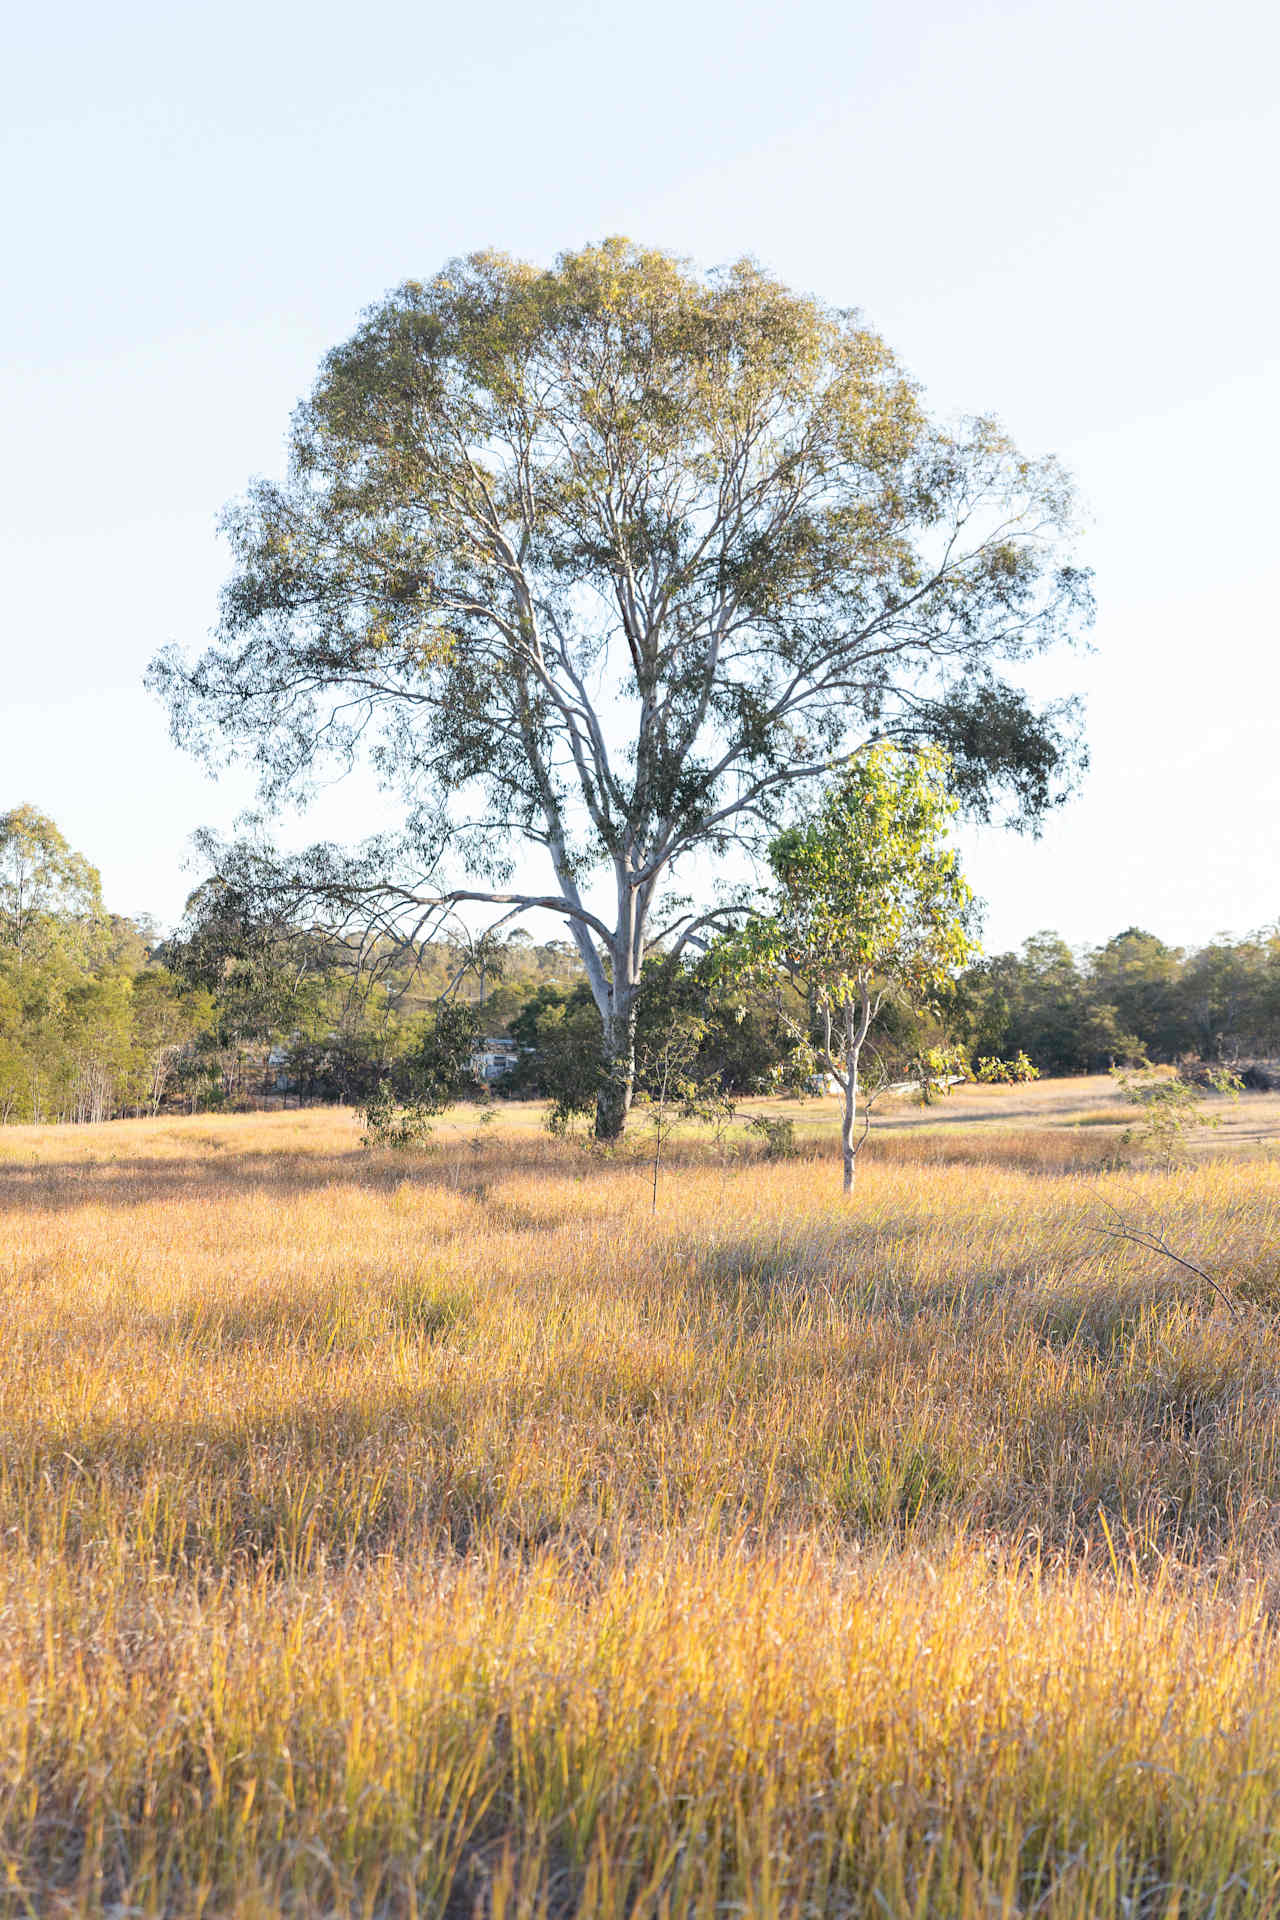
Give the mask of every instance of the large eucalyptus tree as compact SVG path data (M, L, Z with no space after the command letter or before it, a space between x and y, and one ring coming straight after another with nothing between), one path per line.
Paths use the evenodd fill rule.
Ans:
M224 748L255 756L268 802L303 791L324 760L368 751L405 800L405 836L347 866L329 851L319 865L332 892L396 913L479 901L562 914L582 956L602 1023L601 1135L621 1131L630 1099L636 1002L645 952L693 939L717 907L675 900L696 855L760 849L779 828L790 792L873 740L935 741L947 749L964 802L981 813L1002 802L1024 822L1060 799L1072 772L1071 709L1037 711L1001 671L1073 632L1089 613L1088 579L1068 559L1072 490L1056 463L1027 461L989 419L940 427L885 345L853 316L789 290L748 260L706 277L664 253L613 240L540 268L480 253L390 294L328 358L294 419L287 481L256 484L225 520L236 559L213 645L191 665L170 651L152 669L180 740L215 757ZM527 882L532 854L547 878Z

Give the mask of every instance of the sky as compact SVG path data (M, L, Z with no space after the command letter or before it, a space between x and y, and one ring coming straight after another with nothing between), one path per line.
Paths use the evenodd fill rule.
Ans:
M202 645L228 564L216 519L253 475L282 473L287 420L324 353L387 288L481 246L548 263L559 250L619 232L712 265L749 253L793 285L862 311L921 382L934 412L995 411L1029 453L1057 452L1075 475L1087 510L1081 555L1097 572L1093 649L1036 669L1035 689L1085 695L1092 767L1080 793L1038 839L966 828L961 846L995 952L1046 926L1085 946L1136 923L1181 946L1280 920L1280 545L1276 540L1280 389L1275 189L1280 163L1280 9L1226 0L1211 10L1174 0L841 4L658 0L644 8L559 1L462 9L388 0L89 6L20 10L7 26L0 129L7 297L0 306L0 664L0 808L31 801L100 867L109 906L172 923L195 879L187 839L203 823L227 830L252 796L247 776L210 777L169 743L165 715L140 682L163 644ZM324 794L304 836L359 834L385 816L370 782Z

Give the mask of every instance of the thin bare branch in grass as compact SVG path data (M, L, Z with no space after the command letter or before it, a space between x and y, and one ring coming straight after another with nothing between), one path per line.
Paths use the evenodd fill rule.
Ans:
M1200 1264L1171 1247L1162 1231L1149 1226L1130 1223L1118 1209L1112 1206L1113 1221L1108 1224L1095 1224L1088 1227L1087 1232L1109 1241L1129 1243L1146 1251L1155 1253L1183 1268L1204 1281L1237 1319L1243 1318L1239 1307L1219 1281Z

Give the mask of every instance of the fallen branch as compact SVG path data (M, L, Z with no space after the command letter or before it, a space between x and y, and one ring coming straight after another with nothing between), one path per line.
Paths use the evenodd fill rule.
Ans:
M1238 1319L1243 1317L1238 1306L1219 1282L1203 1267L1174 1250L1161 1233L1152 1228L1131 1225L1113 1205L1116 1225L1090 1224L1085 1230L1106 1239L1127 1242L1163 1256L1199 1277L1223 1300L1231 1314ZM1093 1257L1087 1254L1083 1258Z

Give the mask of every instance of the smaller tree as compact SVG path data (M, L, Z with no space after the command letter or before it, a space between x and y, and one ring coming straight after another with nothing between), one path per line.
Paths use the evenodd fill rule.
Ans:
M860 1063L872 1024L889 996L917 1009L932 1005L951 973L977 949L971 934L972 895L944 838L957 806L947 789L948 758L932 747L913 753L882 745L859 756L827 791L813 820L775 839L769 854L776 885L770 912L751 921L738 943L747 972L768 972L798 989L811 1013L808 1033L791 1017L797 1039L806 1040L844 1094L842 1141L844 1191L851 1192L861 1138L858 1133Z
M1146 1146L1162 1158L1167 1171L1187 1156L1190 1135L1199 1128L1215 1129L1222 1124L1222 1117L1205 1112L1201 1089L1178 1073L1163 1073L1150 1068L1134 1073L1117 1072L1115 1076L1127 1103L1137 1108L1140 1118L1122 1135L1122 1144ZM1228 1069L1209 1070L1205 1083L1208 1090L1237 1099L1243 1088L1240 1078Z
M366 1128L364 1145L412 1148L422 1145L430 1134L432 1118L479 1089L472 1061L479 1039L479 1017L471 1004L442 1000L424 1024L414 1044L392 1066L365 1101L364 1114Z
M73 851L54 822L26 803L0 815L0 954L10 957L18 974L58 957L82 966L97 956L106 924L98 872L84 857Z
M657 1211L660 1165L664 1145L680 1121L695 1121L716 1127L721 1134L735 1116L732 1098L721 1087L718 1076L699 1060L708 1029L707 1019L686 1011L677 1015L655 1034L638 1059L638 1073L647 1107L646 1119L653 1136L651 1209Z
M979 1057L975 1077L980 1084L989 1085L1027 1084L1039 1078L1039 1071L1024 1051L1020 1049L1010 1058L988 1055Z

